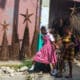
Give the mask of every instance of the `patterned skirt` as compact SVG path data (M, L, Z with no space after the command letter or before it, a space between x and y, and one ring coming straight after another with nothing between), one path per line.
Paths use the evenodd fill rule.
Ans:
M65 48L63 55L63 60L66 61L72 62L74 59L74 48L70 48L70 47L66 49Z

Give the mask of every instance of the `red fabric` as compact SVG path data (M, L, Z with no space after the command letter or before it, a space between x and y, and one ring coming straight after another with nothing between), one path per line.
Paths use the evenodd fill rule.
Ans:
M44 45L41 50L37 52L35 56L33 58L34 61L46 64L50 64L51 63L55 64L57 61L57 57L56 53L55 48L51 43L48 36L45 36L43 37L44 41Z

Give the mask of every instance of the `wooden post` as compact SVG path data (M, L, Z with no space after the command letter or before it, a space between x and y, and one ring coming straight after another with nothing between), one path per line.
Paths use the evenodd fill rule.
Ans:
M35 29L33 39L31 47L31 48L32 53L31 51L32 55L31 53L32 57L35 53L36 54L37 47L37 43L39 31L40 23L41 10L41 0L37 0L36 15L35 19L36 17L35 25Z
M17 31L16 27L17 28L16 24L16 20L13 27L13 29L12 42L12 53L11 51L12 54L10 56L12 60L19 60L19 56L20 46L19 40L17 32Z
M15 0L14 9L14 16L13 23L13 27L12 40L12 52L10 53L11 55L10 54L10 59L15 60L19 60L19 56L20 48L19 38L18 35L19 37L17 30L18 32L18 15L19 11L18 13L19 9L19 1L21 0Z

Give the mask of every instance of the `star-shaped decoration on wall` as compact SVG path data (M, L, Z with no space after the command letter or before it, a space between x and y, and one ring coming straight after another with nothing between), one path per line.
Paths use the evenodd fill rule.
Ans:
M2 30L5 31L8 29L9 24L5 23L7 22L5 21L1 24L0 25L4 27L3 28Z
M76 13L76 9L75 4L71 9L70 7L71 12L71 16L72 15Z
M30 22L31 23L30 17L34 14L33 13L29 14L28 8L26 11L26 14L19 14L21 15L25 18L23 23L28 22L26 23Z
M80 7L76 7L76 3L74 3L74 6L70 8L71 12L71 15L76 14L78 9L80 9Z

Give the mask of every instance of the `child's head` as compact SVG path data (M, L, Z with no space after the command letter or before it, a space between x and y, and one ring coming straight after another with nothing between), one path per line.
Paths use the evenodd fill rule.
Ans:
M61 45L62 43L62 38L59 36L57 36L56 41L56 43Z
M51 27L49 27L48 30L48 32L53 34L54 33L54 29Z
M70 35L72 35L72 31L68 31L68 35L72 36Z
M73 32L72 28L68 28L66 29L67 31L67 35L71 36Z
M45 26L42 26L41 28L41 32L42 34L46 34L47 32Z

